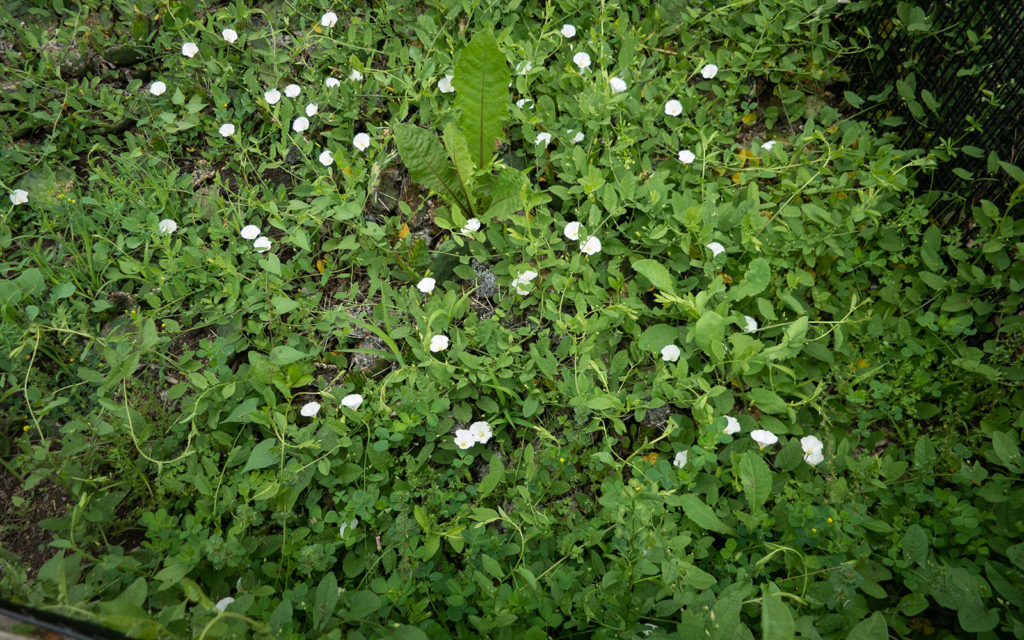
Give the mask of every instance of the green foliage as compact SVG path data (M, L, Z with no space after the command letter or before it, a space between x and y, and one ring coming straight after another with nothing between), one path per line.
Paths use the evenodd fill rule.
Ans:
M738 638L1024 637L1022 506L1024 222L983 201L965 229L943 228L913 194L919 170L934 163L830 104L848 47L832 33L834 3L787 0L749 2L439 5L398 1L340 11L334 26L311 6L80 5L4 15L5 74L16 86L2 97L0 185L28 191L28 201L0 210L0 379L2 468L24 491L62 487L69 503L37 523L52 538L45 563L31 574L16 540L40 506L20 496L2 530L0 589L15 598L149 638L705 637ZM114 72L99 64L77 77L62 72L73 51L94 52L100 42L146 53ZM241 232L251 224L271 243L263 253ZM769 430L779 441L759 447L754 429ZM454 97L436 86L454 70ZM266 96L295 83L297 98ZM198 43L197 57L181 56L183 42ZM583 51L592 61L584 71L572 59ZM459 232L475 216L481 230ZM683 115L664 114L674 98Z

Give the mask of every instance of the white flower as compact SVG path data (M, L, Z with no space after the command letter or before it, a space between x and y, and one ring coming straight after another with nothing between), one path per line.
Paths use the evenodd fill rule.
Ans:
M822 441L815 436L810 435L808 436L802 437L800 441L802 450L805 454L818 453L822 453L824 445Z
M686 164L690 164L694 162L696 158L695 154L690 150L681 150L678 154L678 159L680 163Z
M758 443L760 449L778 442L778 437L769 431L761 429L757 429L752 431L750 435L753 440Z
M680 348L674 344L669 344L662 348L661 353L662 359L667 362L677 362L681 354Z
M422 293L429 294L435 289L436 281L433 277L425 277L418 282L416 286L418 290Z
M225 28L222 32L223 39L229 43L234 43L238 38L237 32L233 29L229 28Z
M312 401L303 405L300 410L300 414L304 417L315 417L319 411L321 407L320 403Z
M578 66L581 72L588 68L591 63L591 59L589 55L585 52L579 52L573 56L573 62Z
M573 25L569 24L565 24L561 29L561 33L565 38L569 39L573 38L576 34L576 29Z
M572 142L575 144L581 142L585 139L585 136L583 132L577 132L575 136L573 137ZM569 134L573 131L569 130L568 132Z
M717 75L719 68L714 64L709 63L702 67L701 71L701 75L706 79L712 79Z
M454 76L450 74L446 74L442 79L438 81L437 87L441 93L451 93L455 91L452 82Z
M348 78L351 81L360 81L363 79L363 75L358 69L353 69L350 74Z
M305 112L308 117L314 117L318 112L318 105L315 103L310 103L305 107Z
M601 251L602 246L600 240L595 236L589 236L580 246L580 251L587 255L593 255Z
M714 257L724 252L725 252L725 248L720 243L716 242L710 242L705 247L712 251Z
M564 228L563 233L568 240L576 241L579 239L580 227L580 222L574 221L566 224Z
M533 109L534 107L532 104L533 100L529 98L522 98L516 101L516 106L521 109L527 104L531 103L530 109Z
M264 93L264 97L267 103L271 105L275 104L280 101L281 97L281 93L276 89L270 89Z
M300 116L293 121L292 129L296 132L303 132L309 129L309 121L305 116Z
M528 72L532 70L533 66L531 61L522 61L517 64L516 71L517 75L521 76L525 76Z
M353 145L360 151L365 151L370 145L371 139L367 133L358 133L353 139Z
M354 518L348 522L342 521L339 527L339 533L340 537L344 538L346 530L355 530L358 525L358 518Z
M627 87L626 83L622 79L618 77L612 77L609 81L610 88L613 94L625 91Z
M682 111L682 106L680 102L676 99L672 99L665 103L664 112L667 116L675 117L681 115Z
M340 86L340 82L337 78L331 77L327 77L325 80L326 87L330 88L334 88Z
M771 151L771 150L775 145L777 141L773 140L770 140L763 143L762 142L761 148L766 151Z
M494 433L488 422L484 421L478 421L473 423L469 427L469 432L476 442L484 444L488 442Z
M805 462L812 466L816 466L824 461L824 457L823 452L820 451L806 452L803 458Z
M153 96L159 96L166 92L167 86L164 82L160 81L156 81L151 84L149 91Z
M538 275L538 273L532 270L527 270L512 280L510 286L514 287L519 295L528 295L529 290L523 288L523 285L529 285Z
M476 441L471 432L467 429L460 429L455 432L454 440L455 444L461 449L463 450L471 448L476 442Z
M227 123L220 126L218 130L219 134L224 137L228 137L233 136L236 130L234 125L230 123Z
M363 397L359 394L348 394L341 401L342 405L354 411L357 411L363 402Z
M20 189L16 189L9 194L9 198L12 205L15 205L27 203L28 199L28 192L24 190Z
M254 240L259 237L261 232L260 228L255 225L250 224L243 227L240 232L241 237L247 240Z
M217 602L215 606L216 609L221 612L225 611L228 606L234 602L235 602L235 598L231 597L225 597Z
M753 317L745 315L744 317L745 323L744 332L751 333L757 331L758 327L758 323Z
M722 430L724 434L731 435L737 433L741 431L741 426L738 420L731 416L727 415L725 416L727 423L726 428Z
M300 86L296 84L290 84L285 87L284 93L286 97L291 98L295 98L300 94L301 90Z
M321 26L326 28L330 28L336 25L338 21L338 16L333 12L328 12L322 15L321 22Z
M686 465L688 456L688 451L680 451L676 453L676 454L672 464L677 468L682 468Z
M181 52L184 57L192 58L199 52L199 48L196 43L192 42L186 42L182 45Z
M269 250L272 246L272 242L268 238L261 236L256 239L253 243L253 248L259 253L263 253Z
M158 227L160 232L167 234L172 234L176 231L178 227L177 223L173 220L169 219L164 219L159 222Z
M431 352L439 352L448 348L449 344L449 338L445 335L439 334L432 337L430 343L429 348Z
M466 223L461 230L462 233L466 234L478 231L481 227L481 222L476 218L470 218Z
M334 162L331 150L325 150L319 155L318 159L320 163L324 166L330 166Z
M550 142L552 138L551 133L547 132L541 132L537 134L535 141L535 145L543 144L546 148Z

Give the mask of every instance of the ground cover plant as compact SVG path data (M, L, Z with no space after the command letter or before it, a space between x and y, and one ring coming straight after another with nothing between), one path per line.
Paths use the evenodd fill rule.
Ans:
M859 95L844 84L843 60L871 43L835 35L844 4L804 0L455 3L95 3L1 6L3 63L0 257L0 446L3 484L0 592L19 601L149 638L453 638L885 638L1024 637L1024 568L1022 467L1024 223L989 201L970 211L964 228L941 227L912 189L947 149L902 149L894 136L861 117L884 97ZM1021 169L993 154L987 164L992 178L1024 183Z

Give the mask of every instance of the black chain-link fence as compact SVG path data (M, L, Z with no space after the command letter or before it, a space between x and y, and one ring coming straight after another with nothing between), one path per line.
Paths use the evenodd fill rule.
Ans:
M878 105L870 112L878 124L897 127L903 147L948 150L948 156L921 186L923 190L948 192L936 205L949 207L950 200L970 206L985 198L1005 207L1018 186L998 161L1024 166L1024 0L914 0L906 3L889 0L853 0L844 11L843 28L857 44L870 45L866 52L852 60L850 86L854 101L867 97L865 106Z

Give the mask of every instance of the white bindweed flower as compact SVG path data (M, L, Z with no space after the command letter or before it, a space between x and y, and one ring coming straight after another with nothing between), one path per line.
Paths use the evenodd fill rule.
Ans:
M547 132L541 132L537 134L535 141L535 145L538 145L543 144L546 148L551 141L552 137L551 133Z
M769 431L761 429L757 429L752 431L750 434L751 438L758 444L760 449L778 442L778 438L776 435Z
M330 150L324 150L318 157L319 162L326 167L332 165L334 161L332 153Z
M300 410L300 414L304 417L315 417L319 411L321 407L320 403L315 401L311 401L303 405Z
M292 129L296 132L303 132L309 129L309 121L305 116L300 116L293 121Z
M267 103L271 105L275 104L279 102L281 98L281 92L276 89L270 89L264 93L264 97Z
M447 349L450 343L448 336L441 334L431 337L429 348L431 352L439 352Z
M344 538L346 530L350 530L354 531L358 525L358 518L354 518L349 521L342 521L339 527L339 534L341 538Z
M674 344L669 344L661 349L661 356L664 361L669 362L677 362L681 354L680 348Z
M744 332L751 333L757 331L758 327L758 323L753 317L744 315L745 324L744 328Z
M155 96L159 96L166 92L167 86L164 82L160 81L155 81L150 85L149 92Z
M177 223L173 220L169 219L163 219L159 222L158 227L159 231L166 234L172 234L176 231L178 227Z
M761 148L766 151L771 151L771 150L775 145L777 141L773 140L770 140L765 142L761 144Z
M240 234L242 238L251 241L257 239L260 235L261 231L259 227L250 224L245 226L241 229Z
M727 424L723 431L724 434L731 435L737 433L741 431L741 426L738 420L731 416L727 415L725 416Z
M612 92L614 94L625 91L627 88L625 81L618 77L613 77L609 80L609 84Z
M690 164L694 162L696 158L695 154L690 150L681 150L678 154L678 159L680 163L686 164Z
M256 239L253 243L253 248L259 253L264 253L268 251L272 246L272 242L266 236L261 236Z
M573 61L582 72L588 68L591 64L591 59L589 55L585 52L579 52L573 56Z
M28 192L24 190L20 189L16 189L9 194L9 198L12 205L16 205L23 204L28 202Z
M574 25L566 24L561 28L560 32L565 38L570 39L575 37L577 31Z
M806 452L803 458L806 463L812 466L816 466L825 460L824 455L822 451L814 451L812 452Z
M363 75L358 69L353 69L350 74L348 78L351 81L355 81L357 82L363 80Z
M416 286L418 290L422 293L427 294L431 293L435 288L436 284L436 280L431 277L425 277L418 282Z
M566 224L563 230L563 233L568 240L576 241L579 239L580 229L580 222L574 221Z
M676 99L672 99L667 101L664 108L664 113L669 116L674 117L680 116L683 110L680 102Z
M677 452L673 461L673 465L677 468L682 468L686 465L688 456L688 451L681 451Z
M529 294L529 290L523 288L523 285L529 285L538 275L538 273L532 270L527 270L512 280L510 286L514 287L517 293L524 296Z
M476 218L470 218L462 228L461 232L466 234L478 231L481 227L481 222Z
M600 240L595 236L589 236L580 246L581 252L587 255L593 255L601 251L602 246Z
M296 84L290 84L285 87L284 93L286 97L291 98L295 98L300 94L301 90L300 86Z
M454 438L454 442L460 449L465 450L471 448L476 442L476 441L471 432L467 429L460 429L456 431Z
M714 64L709 63L702 67L701 71L701 75L706 79L712 79L717 75L719 68Z
M365 151L370 145L371 139L367 133L359 133L354 137L353 141L353 145L360 151Z
M216 602L215 608L220 612L224 612L229 605L235 602L235 598L231 597L226 597Z
M437 87L440 92L445 94L454 92L455 91L454 87L452 83L454 76L450 74L446 74L442 79L438 81Z
M181 52L184 57L192 58L199 52L199 48L197 44L193 42L186 42L182 45Z
M582 142L585 138L585 134L582 132L577 132L571 141L575 144ZM572 130L570 130L566 133L572 133Z
M224 40L229 43L233 43L237 41L238 37L237 33L234 29L228 28L223 29L221 34Z
M218 130L219 134L224 137L229 137L235 134L236 129L234 124L227 123L220 126Z
M492 428L487 421L478 421L473 423L469 427L469 431L476 442L483 444L487 443L493 434Z
M359 394L348 394L341 401L342 406L346 407L354 411L357 411L363 402L363 396Z
M328 88L334 88L339 86L340 82L337 78L333 77L327 77L325 80L325 86Z
M717 242L711 242L706 245L706 248L712 251L713 257L717 257L721 253L725 252L724 246Z
M334 11L323 14L320 23L322 27L329 28L334 27L338 21L338 17Z
M531 61L522 61L517 64L516 71L517 75L524 76L532 70L533 66Z
M318 114L318 105L315 103L309 103L305 108L305 112L308 117L312 117Z
M521 109L525 107L525 105L530 104L530 109L534 108L533 104L533 100L529 98L522 98L516 101L516 106Z
M800 441L802 450L806 454L815 453L819 453L823 451L824 445L822 441L815 436L811 435L802 437Z

